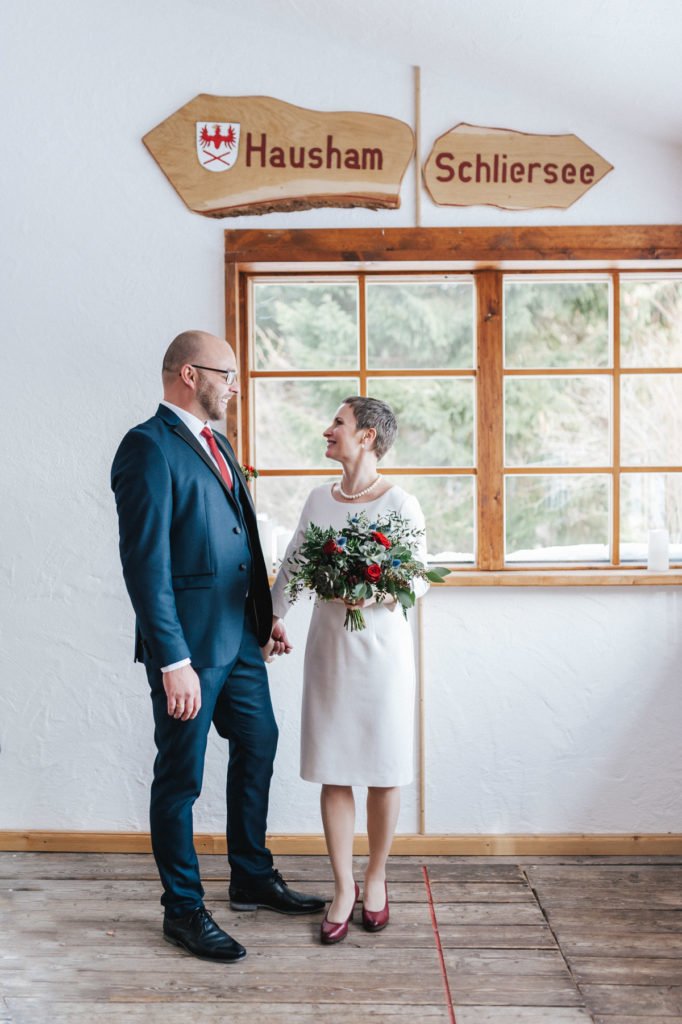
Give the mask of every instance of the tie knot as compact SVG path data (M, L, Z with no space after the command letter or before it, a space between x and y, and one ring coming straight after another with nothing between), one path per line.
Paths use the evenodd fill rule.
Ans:
M201 436L205 437L208 440L213 438L213 434L211 429L207 424L201 431Z

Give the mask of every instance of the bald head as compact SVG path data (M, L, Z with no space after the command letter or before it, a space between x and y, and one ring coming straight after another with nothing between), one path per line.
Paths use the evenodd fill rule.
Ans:
M171 403L189 411L200 418L218 420L224 415L227 402L239 389L236 381L229 384L219 374L236 369L235 355L229 344L223 339L204 331L191 330L180 333L170 344L165 354L162 367L164 398Z
M181 333L171 342L164 356L162 367L163 376L173 376L179 373L183 365L187 364L204 362L208 353L217 351L224 355L226 342L207 332L195 330L190 330Z

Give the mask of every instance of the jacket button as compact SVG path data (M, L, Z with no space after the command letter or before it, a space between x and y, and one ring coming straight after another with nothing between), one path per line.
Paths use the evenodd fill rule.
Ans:
M233 533L237 535L241 534L241 527L237 526L236 525L233 529Z
M247 567L248 566L244 563L241 563L239 566L240 571L246 571Z

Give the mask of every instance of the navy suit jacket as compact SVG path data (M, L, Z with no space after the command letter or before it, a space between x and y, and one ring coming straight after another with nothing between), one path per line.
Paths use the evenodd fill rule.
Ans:
M267 573L259 541L255 511L247 485L227 438L216 432L216 440L232 471L235 489L227 488L211 458L184 423L168 407L160 405L155 416L127 432L113 460L111 480L119 517L119 546L125 582L137 618L135 658L161 667L189 657L196 668L231 664L240 646L246 609L253 613L259 643L262 647L271 635L272 609Z

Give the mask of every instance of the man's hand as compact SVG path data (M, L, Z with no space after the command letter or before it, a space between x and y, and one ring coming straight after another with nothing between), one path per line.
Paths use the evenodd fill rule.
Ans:
M271 639L273 645L270 653L274 656L279 656L283 654L289 654L293 648L289 641L283 621L274 615L271 635Z
M191 665L186 665L162 674L163 685L167 696L167 708L169 716L179 720L186 721L196 717L201 707L201 693L199 677Z

